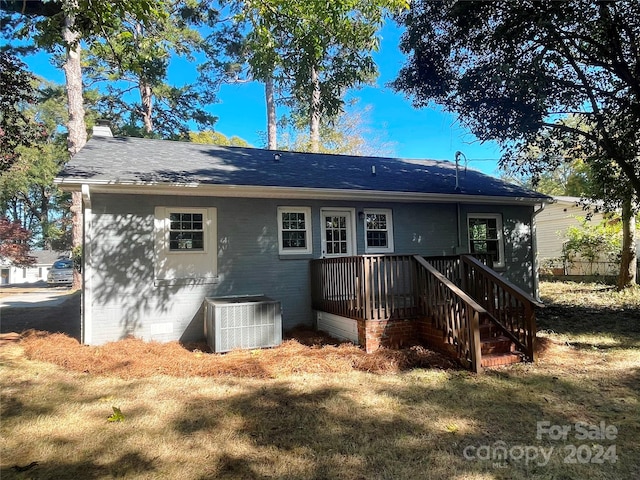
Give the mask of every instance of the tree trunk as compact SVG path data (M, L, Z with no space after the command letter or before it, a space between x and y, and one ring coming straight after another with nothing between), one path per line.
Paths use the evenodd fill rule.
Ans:
M312 66L310 74L313 88L310 109L310 151L316 153L320 151L320 122L321 114L320 110L321 98L320 86L317 69Z
M142 108L141 112L142 116L145 133L150 134L154 132L153 111L153 91L152 86L149 82L145 73L141 73L139 77L139 82L138 86L140 93ZM143 39L144 33L142 24L138 23L134 26L135 32L135 41L136 45L140 45Z
M141 95L142 109L143 120L145 131L148 135L154 132L153 114L153 93L151 85L142 78L139 86Z
M66 48L66 59L63 67L65 74L69 117L68 128L68 151L72 157L87 143L87 135L84 117L82 79L80 34L74 30L75 18L73 14L69 14L64 17L63 37ZM72 246L75 253L81 251L82 243L83 220L82 215L82 197L80 192L73 192L71 210L73 218L72 223ZM74 273L73 288L81 288L82 284L80 272L76 269Z
M48 193L46 188L40 186L40 206L38 214L38 218L41 226L43 238L43 249L47 250L51 250L52 246L51 236L51 232L49 220L49 206L50 196Z
M85 112L83 106L83 92L81 62L81 54L80 35L72 29L76 20L70 15L65 18L65 25L63 31L63 36L66 46L66 60L63 66L66 78L66 88L69 118L68 125L68 151L72 157L87 143L87 133L84 118Z
M267 113L267 133L268 149L273 150L277 149L277 125L276 110L274 96L274 91L273 78L269 77L265 82L265 94Z
M636 283L637 266L636 261L636 256L635 233L636 229L635 214L633 207L633 198L630 197L624 200L622 210L623 232L623 240L621 264L617 284L618 289L623 289L631 286Z

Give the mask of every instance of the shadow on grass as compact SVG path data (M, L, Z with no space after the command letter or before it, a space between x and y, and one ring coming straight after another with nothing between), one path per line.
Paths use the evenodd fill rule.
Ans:
M213 397L184 387L181 408L168 424L153 423L161 412L163 391L147 391L150 408L126 412L127 419L122 425L94 426L84 434L97 437L101 440L91 448L77 444L53 445L51 437L65 439L64 424L56 435L42 432L50 439L36 438L34 443L60 449L66 461L39 462L29 478L58 479L83 478L146 478L225 479L248 478L370 479L421 478L441 479L484 478L504 479L547 478L585 479L594 478L632 478L640 449L636 441L640 433L636 419L637 403L621 400L637 398L640 372L637 368L626 373L612 390L603 389L599 379L563 378L524 367L486 372L481 376L462 371L440 372L416 371L396 376L360 375L354 384L342 385L338 379L314 386L315 375L298 381L282 380L260 382L217 379L215 385L235 393ZM595 425L602 421L619 428L619 459L615 464L593 465L566 465L559 452L548 466L512 457L506 464L499 458L482 459L467 455L483 446L506 445L507 449L520 446L557 447L557 453L565 443L535 438L538 421L548 421L552 425L574 425L579 421ZM62 406L69 395L68 387L54 388L48 402ZM2 433L11 435L11 429L21 427L18 418L5 420ZM27 478L5 464L1 478ZM21 460L39 460L38 451L26 446ZM126 382L127 388L137 392L147 381ZM133 441L140 428L148 443L140 445ZM13 461L10 452L3 451L4 463ZM16 392L17 401L30 392ZM175 468L187 468L180 476ZM106 456L115 460L96 461ZM570 435L569 444L578 442ZM87 402L96 401L88 394Z
M539 331L545 330L574 337L579 337L583 335L588 335L602 338L602 342L584 342L579 340L570 343L577 348L596 348L600 349L613 348L640 348L640 309L616 309L592 306L588 307L551 304L537 312L537 325Z
M523 364L478 375L463 371L424 371L418 369L397 375L312 375L293 379L260 381L225 378L208 379L206 384L229 390L230 394L204 394L187 379L181 389L179 410L166 425L153 422L161 413L164 390L145 389L149 408L126 412L149 439L146 447L133 446L130 438L138 433L125 422L121 428L103 428L85 433L101 439L94 448L78 448L73 456L65 455L68 461L43 462L34 469L32 478L95 478L118 477L221 479L251 478L368 479L414 478L443 479L485 478L514 480L533 478L591 479L640 478L639 410L640 372L637 360L607 371L602 367L590 371L588 362L575 368ZM593 334L615 341L615 348L637 348L640 337L640 311L551 306L540 312L539 327L568 335L568 339ZM617 447L618 460L599 464L591 462L566 463L565 445L590 446L594 444ZM27 382L2 397L11 401L8 418L3 416L2 435L20 428L19 412L29 400L33 386ZM619 433L614 441L584 440L576 437L577 421L591 426L614 425ZM526 446L555 448L550 464L541 464L541 459L518 458L512 449ZM54 377L46 405L63 404L72 393L69 386ZM538 421L571 428L566 441L554 440L545 434L538 438ZM148 380L138 380L116 385L135 392ZM118 454L116 460L98 464L95 459L115 450ZM21 474L3 468L2 478L28 478ZM580 348L600 348L598 344L580 341L571 344ZM490 458L477 458L480 447L492 448ZM496 446L504 446L510 456L506 461L498 456ZM188 473L176 474L175 463L189 468ZM29 461L36 458L37 451L26 445ZM588 360L602 357L581 352ZM86 395L86 403L97 401L90 395ZM56 414L54 410L41 412L47 416ZM32 409L28 416L38 415L38 409ZM74 445L59 446L68 452ZM5 450L3 458L12 461Z
M185 404L184 415L173 427L184 434L194 434L194 417L201 433L214 433L224 427L218 422L208 420L209 415L216 418L228 411L240 419L239 434L254 447L251 455L243 456L231 449L210 465L216 478L271 478L264 469L277 468L272 464L301 463L308 467L273 475L292 478L467 478L466 475L494 472L497 478L529 478L537 464L514 461L504 470L497 470L495 459L471 461L465 457L465 447L489 446L502 442L509 446L528 445L549 445L549 439L536 440L537 421L548 421L552 425L575 425L578 421L594 426L603 420L625 432L625 446L630 445L640 432L633 419L633 405L614 409L605 394L595 395L594 385L547 375L523 375L517 372L496 371L482 378L463 372L449 373L445 382L436 384L407 380L404 386L372 386L371 404L365 399L354 399L347 388L325 388L296 392L284 385L232 396L202 411L203 399L199 398ZM616 468L620 467L620 478L626 478L634 455L640 453L635 447L635 452L625 451L621 464L602 467L615 478ZM602 478L602 471L592 465L594 477L585 476L580 464L575 475L568 470L560 478ZM638 381L638 370L629 374L623 389L631 397L631 385ZM567 467L562 465L546 474L559 474Z
M67 479L76 478L89 479L112 478L131 478L141 474L148 475L155 470L154 459L150 459L138 452L126 452L110 463L102 464L89 459L81 460L71 465L64 462L39 462L31 468L25 466L15 465L5 469L1 473L3 479L24 479L28 478L49 479Z

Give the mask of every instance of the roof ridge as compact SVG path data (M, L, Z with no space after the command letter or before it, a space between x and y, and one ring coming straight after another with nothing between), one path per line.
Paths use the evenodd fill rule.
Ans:
M226 146L134 137L94 137L67 164L56 180L60 184L77 185L86 184L117 185L198 185L288 189L297 189L339 192L372 192L424 195L478 196L540 199L549 197L470 168L460 168L456 176L456 163L446 160L412 159L273 150L250 147Z

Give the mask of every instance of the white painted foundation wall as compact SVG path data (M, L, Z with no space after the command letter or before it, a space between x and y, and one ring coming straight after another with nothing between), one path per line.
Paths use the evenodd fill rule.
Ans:
M354 344L358 344L358 334L357 321L353 319L347 318L324 312L316 311L316 321L317 329L326 332L333 337L342 340L347 340L353 342Z

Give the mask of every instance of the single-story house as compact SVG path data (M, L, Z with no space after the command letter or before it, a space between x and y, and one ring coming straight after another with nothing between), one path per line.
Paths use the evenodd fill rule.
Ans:
M315 326L360 343L370 352L381 345L403 344L418 336L416 318L439 318L437 327L449 349L456 348L479 368L480 362L472 359L474 334L456 332L452 323L481 318L500 301L489 302L487 288L513 304L503 311L521 309L530 321L536 286L534 215L548 197L472 170L459 171L452 162L289 152L148 139L94 136L55 179L62 190L82 192L84 213L84 292L82 339L86 344L100 344L132 335L154 341L202 340L207 298L258 296L279 302L283 330L302 325ZM515 339L524 334L530 348L536 333L510 318L503 330ZM471 280L484 308L459 289ZM477 260L460 254L475 254L493 267L493 271ZM432 257L445 274L434 272ZM527 307L511 297L526 298ZM450 305L446 316L438 305Z
M46 282L48 272L54 262L60 258L69 257L68 253L50 250L34 250L28 254L35 258L35 263L28 266L17 266L8 259L0 258L0 285L4 285L28 283Z
M566 196L554 196L552 203L547 204L544 209L536 216L538 259L542 274L557 276L616 276L619 271L619 264L608 258L604 255L592 262L578 258L568 261L564 258L564 247L568 239L567 232L570 227L580 227L582 220L586 220L589 225L599 225L605 218L605 214L592 203L583 201L580 197Z

